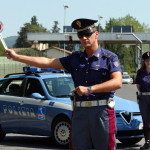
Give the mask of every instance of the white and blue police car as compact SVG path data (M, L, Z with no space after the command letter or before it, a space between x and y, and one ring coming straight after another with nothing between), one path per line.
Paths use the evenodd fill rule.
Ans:
M49 69L43 69L32 67L25 67L23 73L8 74L5 77L0 79L0 142L4 139L7 133L13 133L35 135L46 136L50 137L57 145L62 146L67 146L69 142L70 130L71 126L72 108L70 96L70 91L75 88L70 74L66 73L61 70ZM138 142L143 138L142 129L142 121L137 102L130 101L116 96L114 98L116 102L115 110L116 114L117 130L117 139L126 144L134 144Z

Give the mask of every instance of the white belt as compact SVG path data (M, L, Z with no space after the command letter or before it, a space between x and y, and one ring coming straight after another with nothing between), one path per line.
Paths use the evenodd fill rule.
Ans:
M113 101L114 103L114 100L112 99L107 99L109 100L104 99L103 100L99 100L87 101L76 101L75 104L76 107L87 107L100 106L109 105L107 104L111 102L109 101Z
M141 95L150 95L150 92L140 92Z

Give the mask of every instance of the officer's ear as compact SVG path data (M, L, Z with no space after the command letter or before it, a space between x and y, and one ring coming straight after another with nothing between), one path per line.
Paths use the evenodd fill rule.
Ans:
M99 33L97 30L95 33L96 34L96 38L94 39L98 39Z

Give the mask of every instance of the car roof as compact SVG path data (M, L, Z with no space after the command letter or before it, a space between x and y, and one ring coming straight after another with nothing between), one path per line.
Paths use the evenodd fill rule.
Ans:
M43 74L38 74L40 75L42 79L48 78L52 78L65 77L71 77L71 75L67 73L41 73Z
M26 73L28 74L22 73L15 73L17 74L13 73L15 74L9 74L5 76L5 77L0 79L0 80L4 79L8 79L23 78L30 77L35 78L39 78L43 79L50 78L54 78L67 77L71 77L71 75L67 73Z

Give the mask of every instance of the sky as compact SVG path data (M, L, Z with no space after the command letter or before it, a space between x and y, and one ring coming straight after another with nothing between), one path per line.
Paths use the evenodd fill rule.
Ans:
M144 1L138 0L102 0L104 1L98 0L0 0L0 20L3 24L3 29L2 34L4 38L11 36L17 36L19 31L20 31L21 27L23 27L25 23L30 23L32 17L36 15L38 23L49 30L51 30L53 25L54 25L54 21L58 21L59 22L59 26L61 29L61 33L63 25L71 25L72 21L78 18L85 18L97 20L104 28L106 21L109 21L110 18L116 18L124 17L129 14L130 15L138 20L139 22L149 26L150 28L150 10L149 8L150 4L150 0L142 0ZM65 8L66 4L69 8ZM103 17L101 18L101 20L99 16Z

